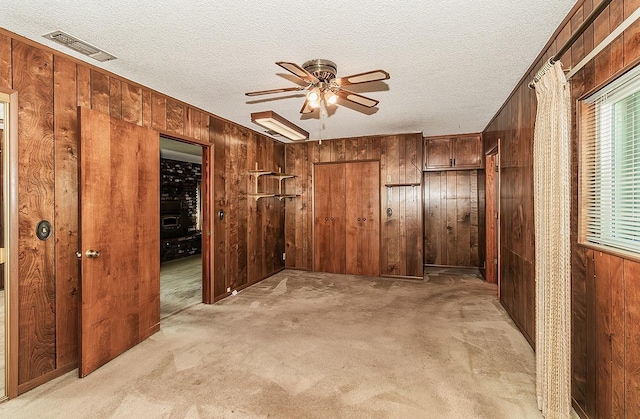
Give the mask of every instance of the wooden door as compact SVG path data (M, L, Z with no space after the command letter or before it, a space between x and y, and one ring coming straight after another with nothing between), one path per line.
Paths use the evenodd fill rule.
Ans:
M481 168L481 157L482 143L480 135L472 135L470 136L462 136L455 139L453 147L453 167L458 168Z
M429 172L424 172L424 263L430 265L458 266L467 267L478 267L478 215L477 170L450 170L449 171Z
M346 273L345 191L345 164L320 164L314 166L314 270L323 272L340 273Z
M356 275L379 276L380 272L380 201L379 162L359 162L357 163L347 163L345 172L346 184L346 273Z
M425 145L425 169L437 169L450 168L452 165L451 153L452 154L452 138L433 138L431 139L427 139Z
M81 307L80 376L83 377L159 330L159 137L157 132L128 123L83 107L80 111L80 146L79 165L81 276ZM92 257L87 256L89 251L100 252Z

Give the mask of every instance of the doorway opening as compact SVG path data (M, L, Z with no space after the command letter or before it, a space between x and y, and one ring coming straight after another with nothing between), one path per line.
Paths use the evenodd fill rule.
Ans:
M204 301L203 286L202 232L203 228L203 195L202 190L203 146L190 144L161 136L160 141L160 311L160 320L164 319L193 305Z
M500 295L500 193L500 140L498 140L498 144L487 153L485 165L486 175L486 210L485 214L486 220L486 281L498 284L498 298Z

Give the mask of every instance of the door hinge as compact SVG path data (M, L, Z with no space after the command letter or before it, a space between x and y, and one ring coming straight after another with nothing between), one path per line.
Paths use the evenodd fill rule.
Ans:
M496 259L495 257L493 262L496 266L498 262L498 261L497 257Z
M497 219L499 218L499 213L496 211L494 215L496 220Z

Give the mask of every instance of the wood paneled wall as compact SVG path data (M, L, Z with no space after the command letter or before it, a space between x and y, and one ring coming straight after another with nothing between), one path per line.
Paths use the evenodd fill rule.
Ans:
M501 138L501 249L502 253L501 280L501 302L533 346L535 336L534 243L532 146L536 106L535 91L528 88L528 84L538 70L565 42L593 9L595 0L587 0L578 2L501 109L484 131L485 151L491 149ZM597 283L589 266L586 248L577 244L578 223L577 212L578 176L578 134L576 128L576 100L586 92L604 83L614 75L634 65L640 56L640 22L636 22L571 79L572 113L572 192L571 196L572 292L572 393L575 407L583 417L595 417L604 393L596 381L596 370L603 367L602 360L596 358L596 344L603 337L595 326L601 318L594 307L602 289ZM565 69L577 63L626 18L640 6L639 0L614 0L561 59ZM626 354L638 354L640 347L637 340L625 342ZM627 404L627 417L638 415L637 410L630 416Z
M0 29L0 86L17 91L19 100L18 136L19 174L19 392L24 392L75 367L78 360L78 263L75 253L78 249L77 149L78 145L77 106L88 107L137 125L148 127L184 138L212 144L214 148L213 171L203 168L203 176L210 176L213 188L213 212L223 208L226 214L223 222L215 218L212 245L215 249L214 282L217 298L225 295L226 287L237 288L267 276L283 266L281 255L284 247L284 206L277 200L256 203L246 198L247 170L256 162L273 170L284 165L284 146L279 142L136 84ZM35 226L42 218L51 221L55 227L53 237L45 242L35 238Z
M259 199L247 195L254 187L248 171L257 168L277 172L279 168L284 168L284 144L278 142L232 123L216 120L212 126L214 142L214 202L212 206L214 229L214 298L217 300L226 296L231 292L255 283L284 268L284 202L274 197ZM277 191L277 180L261 177L259 181L261 190ZM223 220L218 217L219 211L224 211Z
M423 276L422 232L422 205L421 188L407 186L388 188L384 184L399 183L421 183L422 173L422 134L397 135L351 138L298 144L287 144L285 148L286 162L286 172L298 175L293 182L287 184L287 192L301 195L286 204L285 246L287 267L309 270L313 269L313 192L313 163L368 160L380 160L381 198L381 241L380 254L382 275L417 277ZM391 208L391 216L387 216L387 208Z

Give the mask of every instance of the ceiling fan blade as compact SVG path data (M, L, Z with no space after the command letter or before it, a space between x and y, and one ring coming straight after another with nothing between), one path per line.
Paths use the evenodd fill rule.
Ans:
M317 78L307 71L301 67L294 63L286 62L276 62L276 64L300 78L305 81L311 83L316 83L320 81Z
M300 111L301 114L305 114L312 113L314 110L315 109L311 107L307 98L305 98L305 101Z
M375 107L379 102L379 101L372 99L350 91L341 89L334 93L342 99L370 108Z
M246 96L257 96L261 95L279 93L293 91L298 91L303 90L306 88L304 87L291 87L287 88L273 89L267 90L257 91L245 93Z
M383 70L375 70L366 72L343 77L337 78L333 80L336 83L341 86L357 84L370 82L377 81L386 80L390 78L390 74Z

